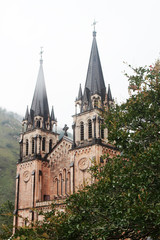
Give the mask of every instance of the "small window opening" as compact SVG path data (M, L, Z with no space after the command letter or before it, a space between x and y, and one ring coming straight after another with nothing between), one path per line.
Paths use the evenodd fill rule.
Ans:
M88 138L92 138L92 121L90 119L88 122Z
M84 139L84 123L82 121L80 124L80 140L83 141Z
M52 139L50 139L49 144L49 152L51 152L52 148Z
M34 154L35 149L35 145L34 138L32 138L32 154Z
M45 136L42 140L42 151L45 151Z
M94 102L94 108L98 108L98 99L95 99Z
M29 147L28 138L26 141L26 155L28 155L28 151Z

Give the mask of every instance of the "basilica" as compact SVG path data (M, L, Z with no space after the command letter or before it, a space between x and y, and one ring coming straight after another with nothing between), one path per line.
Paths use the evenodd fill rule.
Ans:
M67 126L64 127L64 135L60 140L57 131L57 120L55 117L54 109L49 110L47 95L43 69L43 61L41 57L40 61L40 65L36 84L32 102L30 109L27 107L25 116L22 122L22 131L19 142L20 146L20 157L17 164L15 203L14 218L14 228L21 227L27 225L33 221L42 220L43 216L38 213L42 210L49 211L53 200L59 209L64 210L64 201L66 197L82 188L87 184L92 184L93 180L88 170L92 163L103 163L102 155L109 153L112 157L117 154L116 149L108 143L108 131L102 127L103 123L103 112L107 110L114 102L109 84L106 90L96 39L96 33L94 29L91 51L84 90L82 91L80 84L75 103L75 112L73 116L73 139L69 138L67 132Z

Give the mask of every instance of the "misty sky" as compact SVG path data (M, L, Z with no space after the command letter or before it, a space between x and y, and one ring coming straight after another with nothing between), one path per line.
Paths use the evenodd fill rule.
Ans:
M50 110L53 104L58 122L58 125L63 127L65 123L71 126L74 112L74 102L77 95L80 82L84 88L92 41L92 34L93 28L91 25L94 19L98 22L96 26L98 47L106 86L110 83L113 97L119 102L125 101L128 96L127 88L128 84L123 72L127 70L126 65L122 62L127 62L134 66L141 66L153 64L160 55L160 0L151 0L70 0L0 0L0 79L1 83L0 92L0 106L8 110L16 112L24 116L27 105L31 106L32 99L38 73L40 54L40 47L44 46L43 61L44 72Z

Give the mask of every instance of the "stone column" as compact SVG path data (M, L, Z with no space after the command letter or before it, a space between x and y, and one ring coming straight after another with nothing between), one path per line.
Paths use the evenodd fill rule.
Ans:
M93 116L92 121L93 119L94 127L94 139L96 139L96 116Z
M75 185L74 180L75 182L74 171L74 163L73 161L70 165L70 182L69 183L71 194L75 192ZM68 180L69 182L69 179Z
M98 134L98 138L101 138L101 119L98 115L98 127L99 131Z
M38 138L37 134L34 138L35 142L35 155L37 155L37 136Z
M75 115L77 115L77 104L75 104Z
M42 201L42 172L43 171L39 170L39 199L37 200Z
M20 148L20 158L18 162L21 162L22 161L23 153L23 140L22 138L19 142Z
M31 202L32 200L31 204L31 207L34 208L35 194L35 170L33 170L32 173L31 177L32 179L32 195ZM34 212L32 209L31 214L31 220L34 221Z
M76 147L75 138L75 130L76 124L74 123L72 124L73 134L73 141L72 148L75 148Z
M13 227L13 234L14 234L18 226L18 215L19 201L19 184L20 176L21 175L17 174L16 179L16 185L15 200L15 208L14 212Z

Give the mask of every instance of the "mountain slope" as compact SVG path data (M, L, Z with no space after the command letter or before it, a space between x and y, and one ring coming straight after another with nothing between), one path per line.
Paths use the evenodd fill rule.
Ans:
M19 134L21 130L21 124L20 120L17 119L20 117L16 114L12 113L0 108L0 203L5 202L3 201L9 200L14 201L15 184L16 168L16 163L18 159L19 155L19 146L18 142Z

